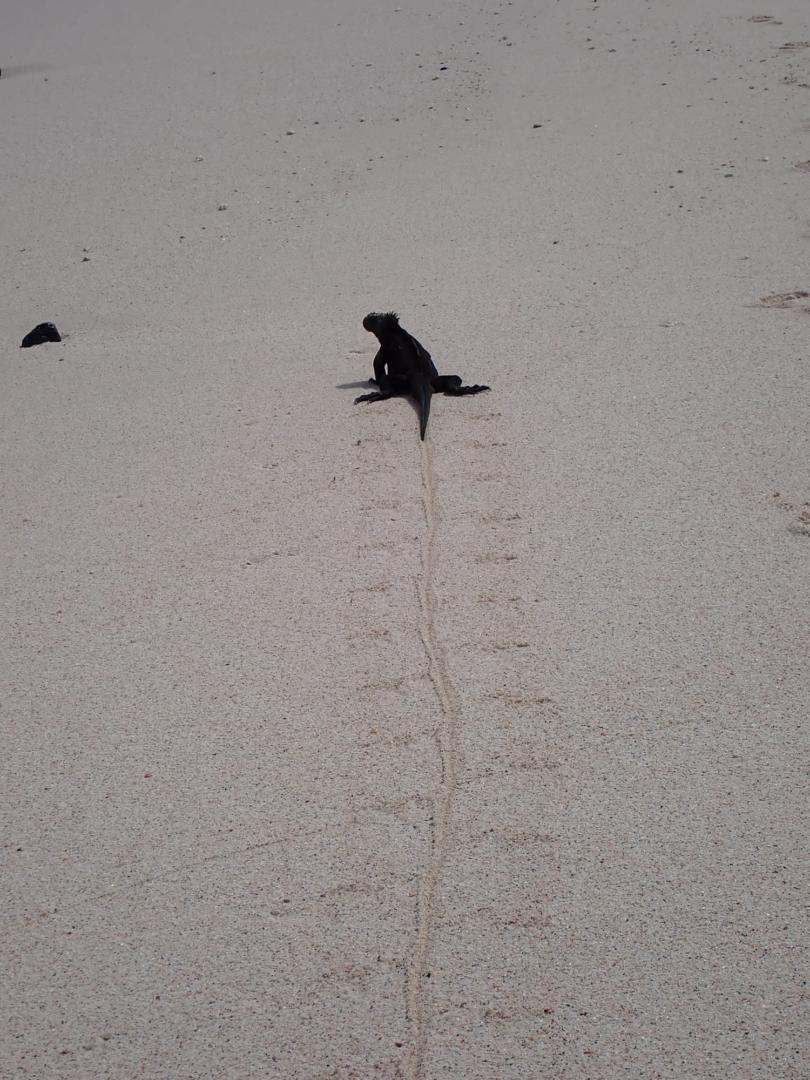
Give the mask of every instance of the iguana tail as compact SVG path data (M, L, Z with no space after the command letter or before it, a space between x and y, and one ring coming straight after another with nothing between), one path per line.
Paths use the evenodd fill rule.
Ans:
M432 387L429 379L420 373L412 379L411 383L412 393L418 405L420 421L420 438L424 441L430 410L432 391Z

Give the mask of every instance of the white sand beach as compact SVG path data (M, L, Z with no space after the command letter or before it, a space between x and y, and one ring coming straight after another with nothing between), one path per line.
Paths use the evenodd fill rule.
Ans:
M802 1080L808 1065L808 709L810 694L810 14L806 2L518 0L489 3L141 0L7 3L0 40L3 196L0 372L2 860L0 1077L89 1080ZM493 389L473 398L435 396L425 445L407 400L354 405L372 371L376 342L361 326L366 312L394 310L441 370ZM64 340L20 350L24 334L50 319Z

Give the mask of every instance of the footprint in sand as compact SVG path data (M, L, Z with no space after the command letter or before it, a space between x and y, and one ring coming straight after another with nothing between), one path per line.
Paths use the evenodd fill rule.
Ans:
M480 515L480 520L484 523L510 523L521 520L520 514L516 512L496 511Z
M759 304L761 306L785 310L791 310L810 311L810 306L804 302L810 300L810 292L805 290L793 290L785 292L767 295L760 297Z
M794 535L805 537L810 537L810 501L805 501L799 510L795 519L788 526L788 531ZM797 509L796 503L784 497L781 492L774 492L772 496L774 507L789 513L795 513Z
M532 707L543 706L552 706L555 704L552 698L546 695L541 695L518 692L498 691L487 696L494 700L500 700L511 706L528 706Z

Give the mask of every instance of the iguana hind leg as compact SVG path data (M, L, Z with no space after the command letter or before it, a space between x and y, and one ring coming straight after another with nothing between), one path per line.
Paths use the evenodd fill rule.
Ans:
M482 385L463 386L461 377L454 375L445 375L443 376L436 376L432 381L433 388L435 392L442 393L452 396L461 396L478 393L490 390L490 387Z

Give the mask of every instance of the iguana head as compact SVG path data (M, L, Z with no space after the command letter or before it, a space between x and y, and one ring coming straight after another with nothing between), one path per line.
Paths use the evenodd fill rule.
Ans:
M400 330L398 316L395 312L382 313L372 312L367 315L363 321L363 325L366 330L375 334L378 338L383 335Z

